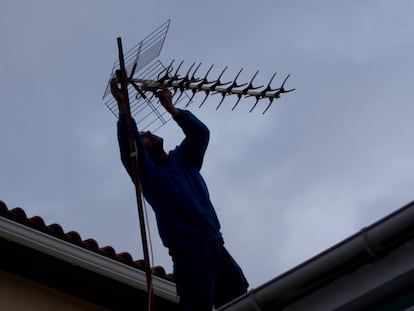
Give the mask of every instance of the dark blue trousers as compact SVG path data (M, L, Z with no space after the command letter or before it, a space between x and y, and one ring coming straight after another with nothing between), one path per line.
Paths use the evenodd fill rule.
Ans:
M245 293L248 287L248 283L241 269L223 245L223 239L169 250L174 264L174 276L178 294L180 298L180 306L182 311L211 311L213 306L217 308Z

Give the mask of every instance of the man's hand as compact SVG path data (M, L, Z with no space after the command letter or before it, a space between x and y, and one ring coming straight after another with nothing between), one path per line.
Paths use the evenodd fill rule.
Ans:
M155 96L159 98L160 102L165 109L174 117L178 115L179 111L173 104L172 101L172 95L170 91L166 88L154 92Z
M127 113L128 111L128 103L126 98L125 95L121 89L118 85L118 82L116 78L112 78L110 82L111 92L113 96L116 100L118 104L119 115L120 114Z

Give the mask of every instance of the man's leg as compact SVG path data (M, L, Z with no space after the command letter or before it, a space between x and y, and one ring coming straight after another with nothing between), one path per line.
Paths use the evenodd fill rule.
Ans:
M220 253L217 276L217 280L215 300L215 307L217 308L246 293L249 285L244 275L242 270L236 262L225 248L224 245L220 245Z
M174 275L177 288L177 292L180 297L180 306L181 310L190 311L211 311L213 306L216 278L216 253L211 245L195 245L193 246L185 247L172 251L172 256L174 264Z

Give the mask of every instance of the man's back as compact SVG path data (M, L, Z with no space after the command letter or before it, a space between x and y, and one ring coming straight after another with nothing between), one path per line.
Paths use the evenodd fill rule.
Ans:
M171 248L218 239L221 237L219 221L210 199L207 187L199 171L203 162L204 154L208 144L209 134L208 128L195 117L191 112L180 110L179 114L175 119L177 123L183 130L186 136L182 143L169 153L167 159L161 162L156 162L146 152L134 122L134 131L139 153L141 183L145 197L152 207L156 215L159 232L165 246ZM118 134L121 153L121 157L126 168L130 173L129 154L129 147L127 139L127 130L125 118L120 118L118 126Z

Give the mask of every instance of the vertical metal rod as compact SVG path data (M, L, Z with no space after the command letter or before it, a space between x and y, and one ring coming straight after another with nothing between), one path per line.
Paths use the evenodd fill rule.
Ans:
M147 237L142 199L142 191L139 176L138 160L136 156L137 152L132 123L128 91L128 79L125 67L125 64L121 38L118 36L117 41L119 57L120 71L120 78L121 90L127 102L127 121L129 144L131 155L136 155L130 157L132 169L133 178L135 186L136 199L139 219L142 244L147 285L149 310L155 311L155 301L153 291L152 277L149 259L149 255Z

